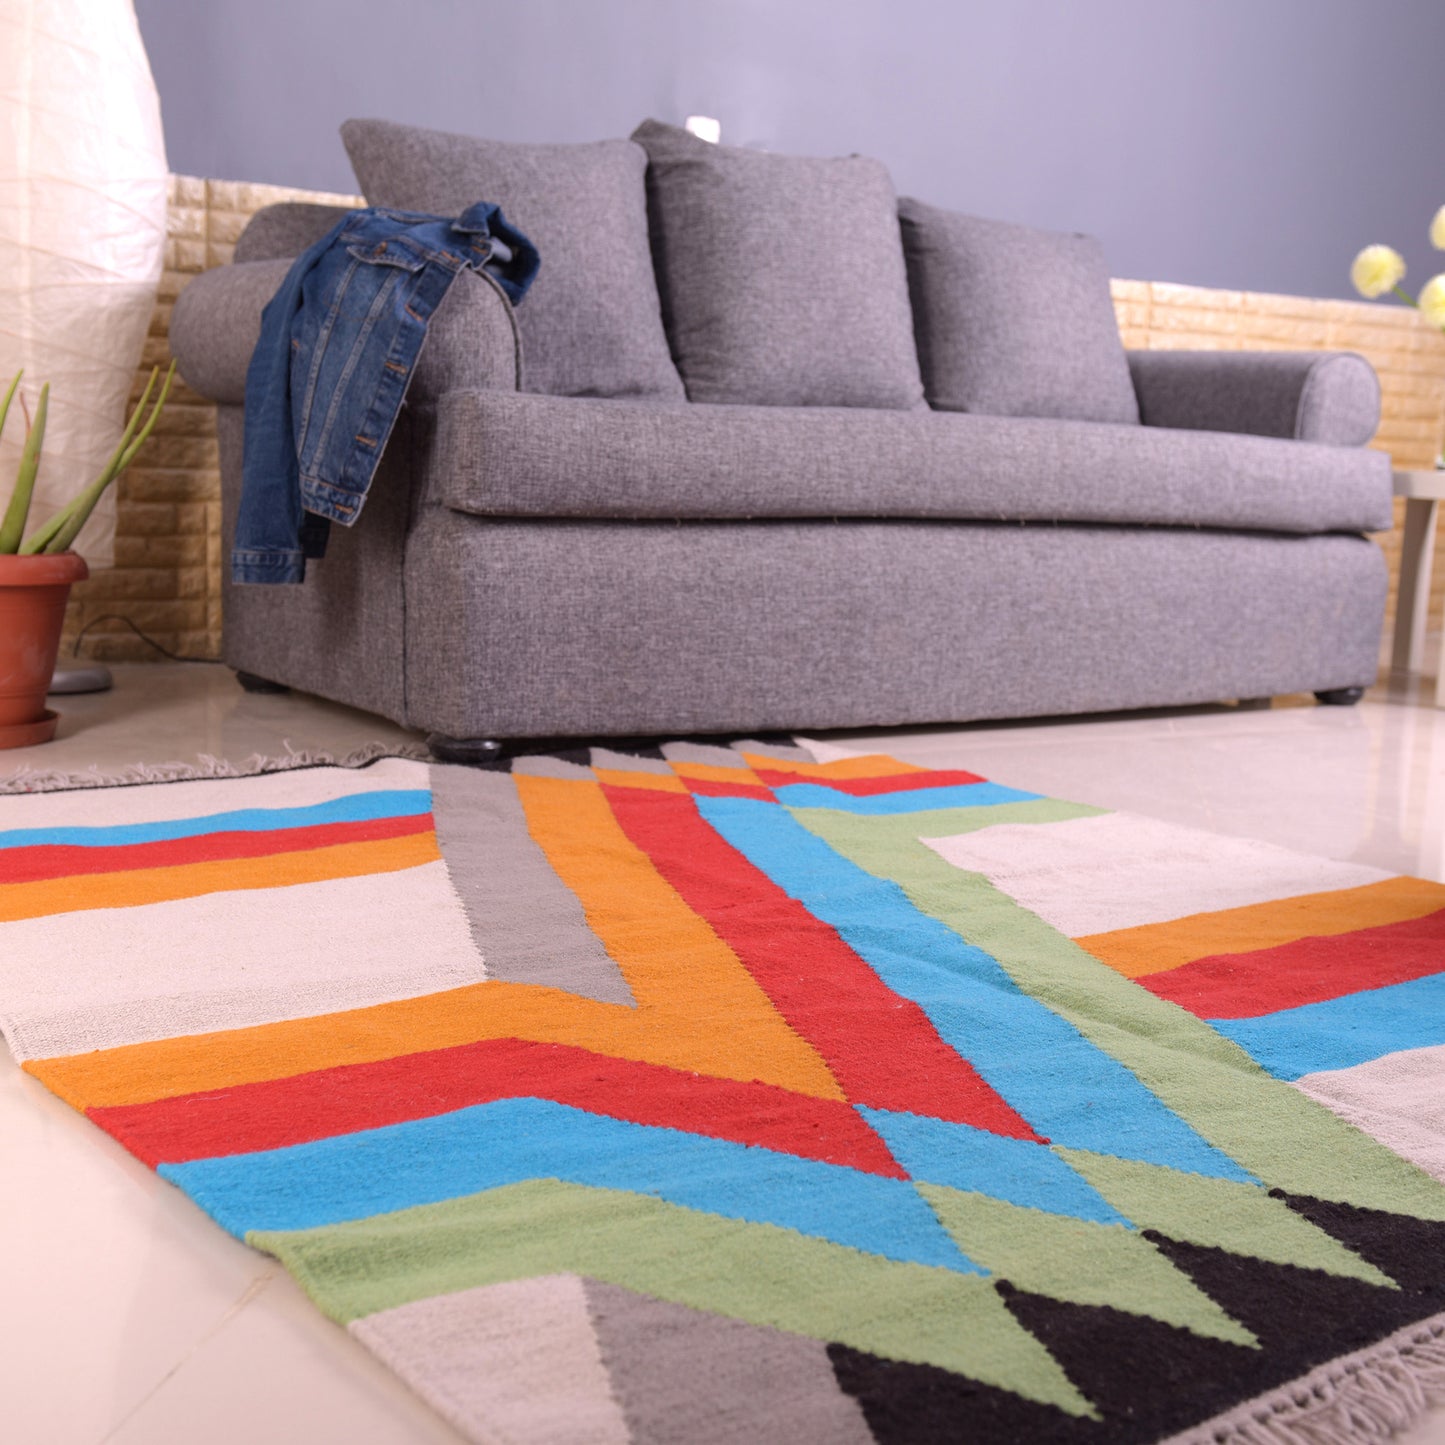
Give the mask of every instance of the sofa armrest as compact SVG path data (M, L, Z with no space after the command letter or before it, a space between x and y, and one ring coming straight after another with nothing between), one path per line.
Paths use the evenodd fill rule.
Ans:
M303 202L285 202L263 207L250 218L236 243L233 258L237 263L279 259L294 258L320 239L351 211L346 207Z
M246 372L259 335L263 308L283 283L292 262L285 258L222 266L198 275L181 293L174 306L169 329L170 346L183 380L199 394L223 404L243 404Z
M1371 440L1380 422L1380 386L1372 365L1361 356L1348 352L1154 351L1129 351L1127 355L1144 425L1168 428L1223 431L1287 438L1344 446L1363 446Z
M223 404L244 404L246 373L260 333L262 311L284 281L292 262L286 258L226 265L201 274L180 294L172 314L168 339L182 377L196 392ZM431 320L426 341L408 389L409 404L430 405L445 391L518 388L521 372L521 345L511 305L498 283L484 272L462 271Z

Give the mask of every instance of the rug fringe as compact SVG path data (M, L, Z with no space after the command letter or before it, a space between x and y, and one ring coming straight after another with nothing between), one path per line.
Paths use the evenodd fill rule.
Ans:
M1361 1442L1386 1441L1415 1425L1433 1406L1445 1404L1445 1318L1444 1314L1411 1326L1362 1351L1335 1359L1279 1390L1250 1401L1206 1423L1171 1438L1161 1445L1357 1445Z
M157 764L136 763L115 771L103 772L96 767L80 772L22 768L9 777L0 779L0 796L187 781L235 778L324 766L359 769L386 758L401 758L425 761L431 757L424 746L373 743L339 756L323 750L295 750L288 743L285 756L270 757L257 753L244 760L230 761L203 753L194 763L172 762Z

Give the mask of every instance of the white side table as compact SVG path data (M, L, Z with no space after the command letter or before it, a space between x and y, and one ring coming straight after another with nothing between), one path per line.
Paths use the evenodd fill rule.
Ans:
M1392 659L1394 671L1422 672L1439 501L1445 498L1445 470L1398 470L1393 473L1394 495L1406 498ZM1437 671L1436 707L1445 707L1445 653Z

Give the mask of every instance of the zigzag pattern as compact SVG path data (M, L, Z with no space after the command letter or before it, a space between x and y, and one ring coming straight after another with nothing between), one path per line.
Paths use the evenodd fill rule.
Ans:
M481 957L515 951L511 975L315 1014L28 1060L25 1066L241 1237L279 1256L333 1319L379 1322L437 1296L560 1274L827 1345L827 1374L878 1439L930 1439L936 1426L898 1401L934 1370L1027 1404L1039 1439L1112 1420L1120 1402L1076 1360L1060 1320L1130 1318L1156 1342L1188 1338L1220 1366L1195 1391L1192 1420L1228 1403L1243 1357L1299 1362L1217 1287L1216 1255L1353 1291L1352 1315L1395 1322L1409 1254L1362 1239L1445 1222L1445 1188L1285 1083L1325 1058L1373 1058L1381 1038L1440 1043L1440 1009L1420 1020L1415 992L1445 987L1445 889L1387 883L1217 912L1194 929L1170 919L1069 938L1009 895L1013 853L1044 832L1065 840L1099 811L878 757L817 763L793 748L672 746L521 761L510 774L466 775L466 813L456 770L414 768L427 787L379 787L317 805L0 834L0 917L48 920L92 905L162 909L224 891L277 888L446 862ZM457 817L525 820L508 842L516 892L503 899L467 888L468 870L487 867ZM1328 1011L1342 999L1380 1021L1341 1052ZM1221 956L1227 913L1269 941ZM535 933L568 987L538 981L525 941ZM1415 1293L1420 1319L1445 1305L1443 1280ZM1328 1209L1352 1211L1348 1239Z

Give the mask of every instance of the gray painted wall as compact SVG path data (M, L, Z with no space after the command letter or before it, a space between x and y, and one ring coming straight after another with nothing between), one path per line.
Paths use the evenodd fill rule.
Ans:
M889 165L900 192L980 214L1100 235L1115 275L1302 294L1349 296L1348 261L1369 240L1393 243L1410 261L1410 285L1445 267L1424 236L1430 216L1445 199L1445 2L1434 0L410 0L135 0L162 100L171 167L182 173L348 191L355 188L336 129L348 115L378 116L506 139L582 140L627 133L646 114L673 121L695 112L721 117L726 141L815 154L866 152Z

